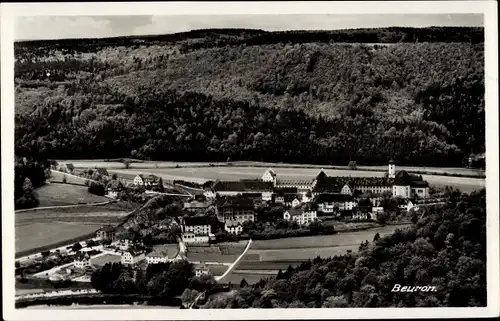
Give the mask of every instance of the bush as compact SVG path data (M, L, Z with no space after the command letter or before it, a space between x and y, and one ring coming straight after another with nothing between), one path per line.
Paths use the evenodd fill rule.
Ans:
M103 196L105 195L105 185L99 182L91 182L88 188L88 192L96 195Z

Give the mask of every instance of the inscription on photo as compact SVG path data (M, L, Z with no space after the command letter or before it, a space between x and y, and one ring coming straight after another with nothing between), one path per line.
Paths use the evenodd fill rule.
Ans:
M437 288L434 286L403 286L399 284L395 284L393 288L392 287L392 292L437 292Z

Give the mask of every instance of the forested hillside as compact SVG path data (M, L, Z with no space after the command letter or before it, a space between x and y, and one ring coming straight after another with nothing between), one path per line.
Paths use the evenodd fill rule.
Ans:
M91 40L43 41L16 43L16 154L22 156L40 152L51 158L100 158L133 157L142 159L205 161L252 160L334 164L346 164L350 159L366 164L386 163L391 157L401 164L452 166L462 165L466 155L484 152L484 49L482 28L385 28L321 32L304 31L271 33L260 30L204 30L172 35Z
M319 258L306 262L295 268L290 267L285 271L280 271L277 276L262 280L255 285L242 288L232 296L224 296L208 301L203 308L295 308L306 307L310 308L361 307L463 307L486 306L486 207L485 189L464 197L457 192L443 208L432 208L409 229L399 231L381 238L376 236L372 242L364 242L360 247L359 253L327 258ZM436 292L392 292L395 284L417 286L436 286Z

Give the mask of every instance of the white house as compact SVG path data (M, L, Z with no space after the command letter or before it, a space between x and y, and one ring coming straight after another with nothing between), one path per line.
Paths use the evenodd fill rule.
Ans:
M307 225L317 219L317 212L313 210L305 210L302 208L293 208L284 212L283 216L284 220L291 221L289 220L295 221L300 225Z
M318 206L318 211L325 213L334 213L337 211L341 211L352 210L357 204L353 197L351 195L339 194L321 194L316 197L316 202Z
M140 175L135 176L134 181L134 185L139 186L143 186L144 184L144 179L142 174L138 174Z
M243 230L243 226L242 226L241 222L230 220L229 220L225 222L225 228L226 232L237 235L241 234Z
M399 202L398 207L403 210L408 211L408 212L415 207L415 204L410 200L405 200L401 199Z
M207 235L211 233L211 226L208 220L205 216L196 216L192 217L187 217L187 218L183 220L183 231L193 233L199 235Z
M121 263L127 265L134 265L144 260L145 256L144 252L142 251L137 251L132 249L128 249L130 250L124 252L121 256Z
M75 268L80 269L86 269L86 268L91 266L90 259L90 255L87 253L78 251L75 255L73 264Z
M301 205L301 201L296 197L295 197L292 202L291 205L293 207L297 207Z
M275 172L270 168L263 174L262 179L262 181L267 182L272 182L273 184L273 186L276 182L276 178L277 176Z
M189 243L187 244L194 243L208 243L210 239L210 235L198 235L192 232L184 232L183 234L182 232L181 238L184 243Z

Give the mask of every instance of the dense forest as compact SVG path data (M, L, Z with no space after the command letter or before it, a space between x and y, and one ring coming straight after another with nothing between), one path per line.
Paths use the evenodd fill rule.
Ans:
M466 196L457 193L453 194L447 205L440 208L430 208L408 229L398 231L382 238L377 234L372 242L365 242L360 245L359 252L331 258L318 258L306 262L295 268L290 267L284 271L280 270L277 276L264 279L252 286L245 286L232 296L222 296L209 300L202 308L292 308L307 307L312 308L327 307L453 307L486 306L486 232L485 189ZM407 285L436 286L436 292L391 292L395 284Z
M33 192L35 188L39 187L45 184L46 180L49 176L50 170L50 165L48 161L40 158L15 157L15 180L14 184L15 188L14 193L15 205L15 209L22 209L34 207L38 206L38 200Z
M402 164L448 166L463 166L466 156L485 152L483 28L384 28L369 30L268 32L242 29L201 30L173 35L90 40L41 41L16 43L16 156L26 156L41 153L55 159L128 157L159 160L205 161L246 160L332 164L346 164L352 160L365 164L385 164L390 157Z

